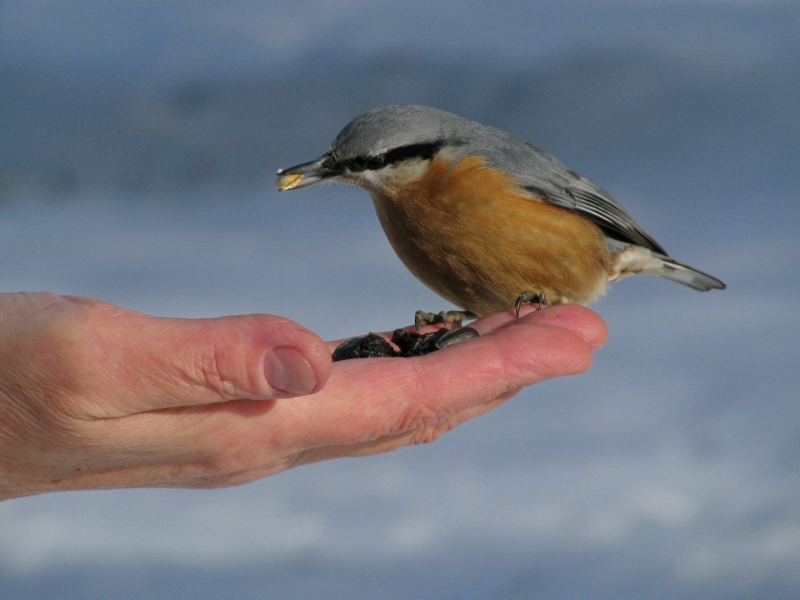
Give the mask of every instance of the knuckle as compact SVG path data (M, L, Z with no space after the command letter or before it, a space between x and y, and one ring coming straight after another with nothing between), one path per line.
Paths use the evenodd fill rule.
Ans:
M276 473L286 468L290 461L273 455L264 448L256 444L242 444L221 438L206 445L204 458L199 462L199 468L203 477L223 477L228 480L235 480L243 483Z
M263 394L268 391L268 384L265 379L262 354L248 333L232 325L222 334L217 331L207 335L207 330L201 330L196 333L203 339L201 343L193 345L194 351L190 356L178 356L171 367L191 384L209 390L224 400ZM214 329L215 323L208 326Z
M457 426L456 422L450 419L447 419L434 425L422 428L414 433L411 438L411 444L414 445L428 444L436 441L444 434L452 430Z
M194 365L194 371L191 379L202 386L209 389L223 397L231 398L236 396L240 387L237 383L237 376L230 372L222 354L216 346L209 351L200 356Z
M447 415L441 415L434 409L420 403L415 403L405 409L398 423L397 430L401 432L424 428L432 426L440 422Z
M221 450L211 455L200 465L204 476L212 476L216 477L221 476L231 477L235 474L243 473L249 471L249 465L239 454L229 451Z
M434 425L452 416L441 404L440 394L429 388L424 374L411 370L406 381L407 388L401 401L403 408L396 422L396 432L403 432L420 429Z

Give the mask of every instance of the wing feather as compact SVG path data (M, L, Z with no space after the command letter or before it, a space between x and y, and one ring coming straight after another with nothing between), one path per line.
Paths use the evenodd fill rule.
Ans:
M569 169L551 155L526 142L499 130L492 130L492 150L486 153L490 158L490 163L513 175L524 189L533 197L586 217L602 229L608 236L626 243L635 244L668 256L665 249L635 221L620 203L600 187Z

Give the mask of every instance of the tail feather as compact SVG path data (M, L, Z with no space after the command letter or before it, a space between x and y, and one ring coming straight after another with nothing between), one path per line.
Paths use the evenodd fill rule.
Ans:
M630 245L614 255L614 274L609 280L613 282L628 276L641 274L661 276L699 291L708 291L712 289L725 289L726 285L721 280L687 265L683 264L664 254L658 253L637 245Z
M664 269L659 274L667 279L680 283L700 291L708 291L712 289L726 289L726 285L720 280L708 274L674 260L670 257L664 256L659 256Z

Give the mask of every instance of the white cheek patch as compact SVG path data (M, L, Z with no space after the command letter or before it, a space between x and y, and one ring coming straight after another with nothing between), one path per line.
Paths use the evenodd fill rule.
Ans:
M381 169L361 171L347 174L347 179L371 192L382 192L394 188L402 187L418 180L425 175L430 164L428 160L417 159L387 166Z

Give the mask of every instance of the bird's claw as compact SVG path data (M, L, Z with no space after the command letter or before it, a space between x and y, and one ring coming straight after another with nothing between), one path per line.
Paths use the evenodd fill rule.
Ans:
M477 315L469 311L442 311L438 313L427 312L419 310L415 312L415 330L418 335L422 327L433 324L443 324L445 329L447 329L448 324L454 323L460 325L465 320L474 319Z
M519 319L520 314L520 310L523 304L533 303L537 303L539 309L547 305L547 299L544 291L538 293L531 291L523 291L518 297L515 303L515 310L516 318Z

